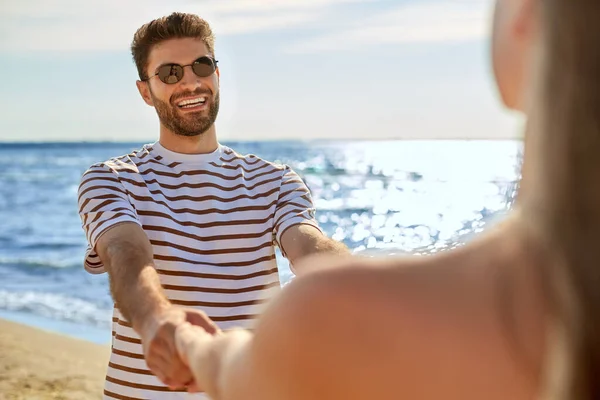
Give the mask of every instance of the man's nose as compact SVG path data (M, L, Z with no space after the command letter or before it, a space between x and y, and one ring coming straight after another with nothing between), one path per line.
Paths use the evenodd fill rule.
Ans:
M180 85L186 88L186 89L193 90L203 86L201 78L195 74L191 66L184 67L183 76L181 80Z

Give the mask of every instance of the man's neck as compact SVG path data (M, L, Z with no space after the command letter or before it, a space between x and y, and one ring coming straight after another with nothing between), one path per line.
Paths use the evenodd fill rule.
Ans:
M159 143L166 149L177 153L186 154L206 154L211 153L218 148L218 141L216 135L216 130L214 124L210 129L203 133L196 136L184 136L176 134L161 125Z

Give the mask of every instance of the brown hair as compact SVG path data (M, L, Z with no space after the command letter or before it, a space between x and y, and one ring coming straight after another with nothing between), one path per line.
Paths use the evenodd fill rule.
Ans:
M565 349L566 363L569 370L560 392L562 398L573 400L600 399L600 28L597 24L600 8L600 0L544 0L538 2L542 14L543 45L539 87L536 100L538 107L541 139L540 146L542 161L538 166L543 183L549 189L543 201L546 225L544 230L547 245L552 249L553 261L544 272L550 285L549 297L564 332L563 341L559 346Z
M177 38L196 38L200 39L204 42L210 53L214 56L214 35L208 22L194 14L175 12L169 15L159 18L145 24L138 29L135 34L131 46L131 52L138 71L139 78L143 79L147 78L146 69L150 52L153 46L165 40Z

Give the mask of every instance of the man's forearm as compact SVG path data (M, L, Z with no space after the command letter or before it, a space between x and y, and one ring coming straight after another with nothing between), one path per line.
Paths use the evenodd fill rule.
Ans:
M312 259L319 255L328 255L344 257L351 255L351 251L344 243L336 241L325 236L321 236L309 245L306 245L301 254L297 255L294 259L290 259L290 263L293 271L296 275L302 275L305 273L321 269L316 266L312 267L306 263L306 259ZM302 264L301 268L296 267Z
M103 260L109 275L111 293L119 311L132 325L135 330L139 333L149 319L171 305L164 293L158 275L154 268L151 249L146 248L135 241L119 240L114 240L107 243Z
M349 255L351 253L348 247L343 243L332 239L327 237L322 237L316 244L313 248L309 249L306 255L319 254L345 255Z

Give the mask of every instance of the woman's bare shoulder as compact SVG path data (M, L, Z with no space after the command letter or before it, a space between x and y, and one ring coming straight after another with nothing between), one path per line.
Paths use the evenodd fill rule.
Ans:
M279 334L288 335L288 347L292 342L300 351L294 352L294 375L301 375L303 387L314 399L335 397L392 399L401 397L431 399L473 394L473 398L503 399L510 398L519 399L524 384L506 341L489 297L466 272L459 252L439 257L397 257L375 258L351 257L344 259L333 257L318 257L306 261L323 266L315 272L298 279L288 287L272 313L271 324L278 320Z

